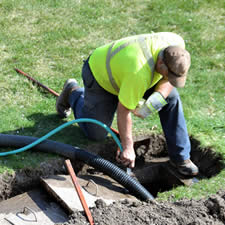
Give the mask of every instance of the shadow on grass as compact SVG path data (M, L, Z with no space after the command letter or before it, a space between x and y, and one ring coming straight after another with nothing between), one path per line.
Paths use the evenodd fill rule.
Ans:
M70 121L74 119L72 116L67 119L61 119L57 114L53 114L45 115L41 113L35 113L26 118L34 124L35 125L28 127L22 127L18 129L14 130L9 130L2 133L7 134L9 134L27 136L37 137L41 137L53 130L69 121ZM75 123L61 130L52 136L47 139L52 140L80 147L80 146L84 148L88 145L91 144L96 143L95 141L91 141L85 136L80 128L77 123ZM112 139L111 137L108 139Z
M62 119L55 114L45 115L41 113L36 113L31 115L26 119L30 120L30 124L33 123L33 126L18 128L20 129L4 131L3 134L10 134L14 135L35 137L39 138L45 135L56 128L70 120L71 121L73 119L72 116L68 120ZM8 169L12 169L14 170L38 166L45 161L47 161L51 158L59 157L54 154L44 153L39 151L27 150L29 151L22 152L18 154L14 154L2 157L0 157L0 172ZM88 149L88 145L97 144L105 143L112 139L111 137L107 137L105 141L99 142L90 141L83 133L77 124L73 124L65 128L60 131L47 139L63 143L82 148L83 149ZM7 147L0 147L0 152L7 152L15 149Z

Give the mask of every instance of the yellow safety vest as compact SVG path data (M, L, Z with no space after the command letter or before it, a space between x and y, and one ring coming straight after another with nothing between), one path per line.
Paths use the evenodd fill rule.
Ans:
M89 62L90 67L95 78L99 85L109 92L115 95L118 95L119 100L123 105L129 109L135 109L138 103L143 96L146 90L152 87L163 77L155 71L155 65L159 52L166 47L170 45L178 45L185 47L183 39L177 34L166 32L162 32L160 33L146 34L128 37L113 42L100 47L95 50L90 57Z

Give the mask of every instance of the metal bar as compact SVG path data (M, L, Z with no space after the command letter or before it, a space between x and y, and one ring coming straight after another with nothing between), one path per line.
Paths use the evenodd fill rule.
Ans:
M52 94L57 97L59 97L59 94L57 93L53 90L44 85L30 76L24 72L16 68L15 67L15 71L20 74L24 75L26 77L30 80L37 84L39 86L43 88Z
M92 216L85 199L83 194L81 190L81 188L78 182L77 178L70 161L68 158L66 161L65 159L65 163L68 171L70 175L75 188L77 192L79 198L81 202L83 208L86 214L90 224L93 225L94 225L93 217Z
M50 88L44 85L38 81L36 80L32 77L26 73L19 69L15 68L15 71L20 74L24 75L26 77L30 80L37 84L39 86L43 88L52 94L57 97L59 97L59 94ZM119 138L119 132L116 130L112 128L109 128L116 134Z
M111 127L109 128L116 134L118 138L120 138L119 131L118 131L115 129Z

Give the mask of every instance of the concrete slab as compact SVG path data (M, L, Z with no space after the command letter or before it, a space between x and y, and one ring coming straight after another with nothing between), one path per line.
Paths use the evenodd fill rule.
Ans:
M126 189L109 177L105 175L85 175L77 177L82 190L84 196L87 203L88 207L94 207L96 200L100 199L108 205L117 200L127 199L128 198L133 200L137 200L135 197L128 194L124 194L126 191ZM51 176L42 180L43 183L47 191L49 191L65 209L67 209L69 213L71 213L76 210L83 211L83 209L76 191L71 179L69 175L58 175L54 176Z
M63 223L67 221L68 217L61 207L54 202L50 200L46 193L41 190L32 190L32 191L24 193L4 201L0 202L0 224L3 225L15 224L18 225L26 225L40 224L51 225L59 223Z

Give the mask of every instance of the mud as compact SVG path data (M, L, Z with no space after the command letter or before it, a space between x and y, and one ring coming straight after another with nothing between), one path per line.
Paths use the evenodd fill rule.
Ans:
M206 199L196 200L189 200L185 199L175 202L170 201L166 202L160 202L156 200L146 202L136 201L138 202L125 201L115 203L109 206L104 205L101 201L96 202L96 207L90 209L96 225L110 224L132 224L138 225L141 224L166 224L170 225L183 224L195 225L202 224L225 224L225 191L221 190L220 192ZM41 163L38 168L34 169L27 168L17 171L13 174L4 173L0 175L0 201L11 197L29 190L40 185L40 177L45 177L56 174L67 174L64 164L64 158L59 158ZM135 146L137 156L136 163L136 169L140 169L145 165L149 165L159 159L168 157L167 152L165 139L163 135L150 134L146 136L135 137L136 140L142 140L149 137L149 142L145 142ZM199 142L195 139L191 137L192 151L191 158L198 166L200 170L200 175L199 179L212 177L219 173L224 167L222 161L222 157L209 148L201 148ZM96 143L88 145L85 149L98 154L104 158L114 163L118 166L122 168L115 160L115 156L117 147L113 140L109 139L102 143ZM77 175L99 173L95 169L83 163L72 159L72 163ZM75 212L70 219L65 225L81 224L89 224L84 214L80 212ZM157 197L157 190L155 194Z

